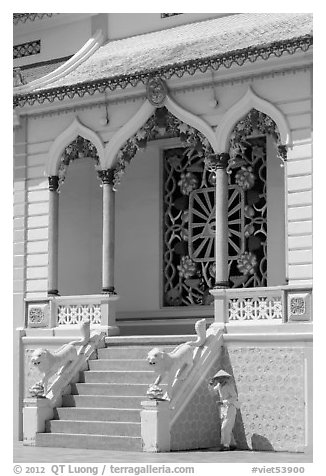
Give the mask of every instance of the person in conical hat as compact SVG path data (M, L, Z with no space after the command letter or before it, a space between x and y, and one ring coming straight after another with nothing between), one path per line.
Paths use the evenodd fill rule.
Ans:
M223 377L232 377L231 375L222 369L218 371L212 378L213 379L217 379Z
M209 383L209 390L218 397L218 403L220 412L221 426L221 451L231 450L229 448L235 449L235 442L233 434L233 427L234 427L237 410L240 406L238 400L235 384L231 375L222 369L213 376Z

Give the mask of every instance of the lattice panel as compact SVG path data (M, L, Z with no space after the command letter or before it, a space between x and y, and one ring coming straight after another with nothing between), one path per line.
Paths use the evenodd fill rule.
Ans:
M101 304L96 304L74 305L68 304L70 305L58 305L57 316L58 325L64 325L79 324L85 319L89 319L92 324L101 324Z
M164 150L163 231L164 306L211 305L212 299L209 290L215 285L215 235L216 231L215 208L215 175L204 168L204 154L193 147ZM241 154L236 155L229 172L228 209L229 276L231 287L254 287L267 285L267 213L266 190L266 137L248 139L245 144L241 143Z
M246 298L233 298L229 300L229 322L240 321L250 321L273 320L283 320L283 306L281 297L254 297L250 298Z
M13 46L13 59L39 54L41 51L41 40L36 40L31 42L30 42Z

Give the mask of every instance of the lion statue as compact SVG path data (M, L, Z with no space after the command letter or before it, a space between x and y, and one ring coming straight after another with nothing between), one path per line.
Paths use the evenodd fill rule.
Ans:
M64 345L56 351L52 352L44 348L39 348L34 350L31 357L31 363L43 376L41 380L30 389L31 394L40 394L40 389L43 389L43 395L47 395L49 379L56 374L61 375L84 350L90 339L90 321L87 320L82 323L81 329L82 333L82 338ZM76 347L79 344L81 347L78 353Z
M179 345L172 352L167 352L158 348L154 348L148 353L147 360L150 366L159 374L153 385L151 385L147 394L152 398L155 398L158 393L158 386L167 376L167 390L165 398L170 400L173 396L177 382L181 381L186 379L193 366L195 353L194 349L203 346L206 340L206 320L203 319L196 322L195 327L197 338L195 341L190 341Z

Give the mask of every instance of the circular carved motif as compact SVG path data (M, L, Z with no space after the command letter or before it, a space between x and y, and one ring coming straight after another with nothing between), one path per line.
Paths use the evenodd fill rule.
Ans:
M147 84L147 97L149 101L152 105L156 107L162 107L167 94L167 90L166 86L164 82L161 78L157 77L150 79Z

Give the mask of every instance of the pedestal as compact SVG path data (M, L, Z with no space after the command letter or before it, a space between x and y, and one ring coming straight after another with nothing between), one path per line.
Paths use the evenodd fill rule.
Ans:
M114 336L120 334L120 330L116 322L116 304L119 299L119 295L115 294L109 294L107 295L103 295L103 299L101 301L101 331L105 332L109 336Z
M143 448L144 452L170 452L170 410L168 401L148 400L141 402L142 408L141 413L141 433Z
M48 399L35 397L36 398L28 398L24 399L23 418L23 444L27 446L35 446L36 433L43 432L45 431L45 422L53 418L53 410Z

